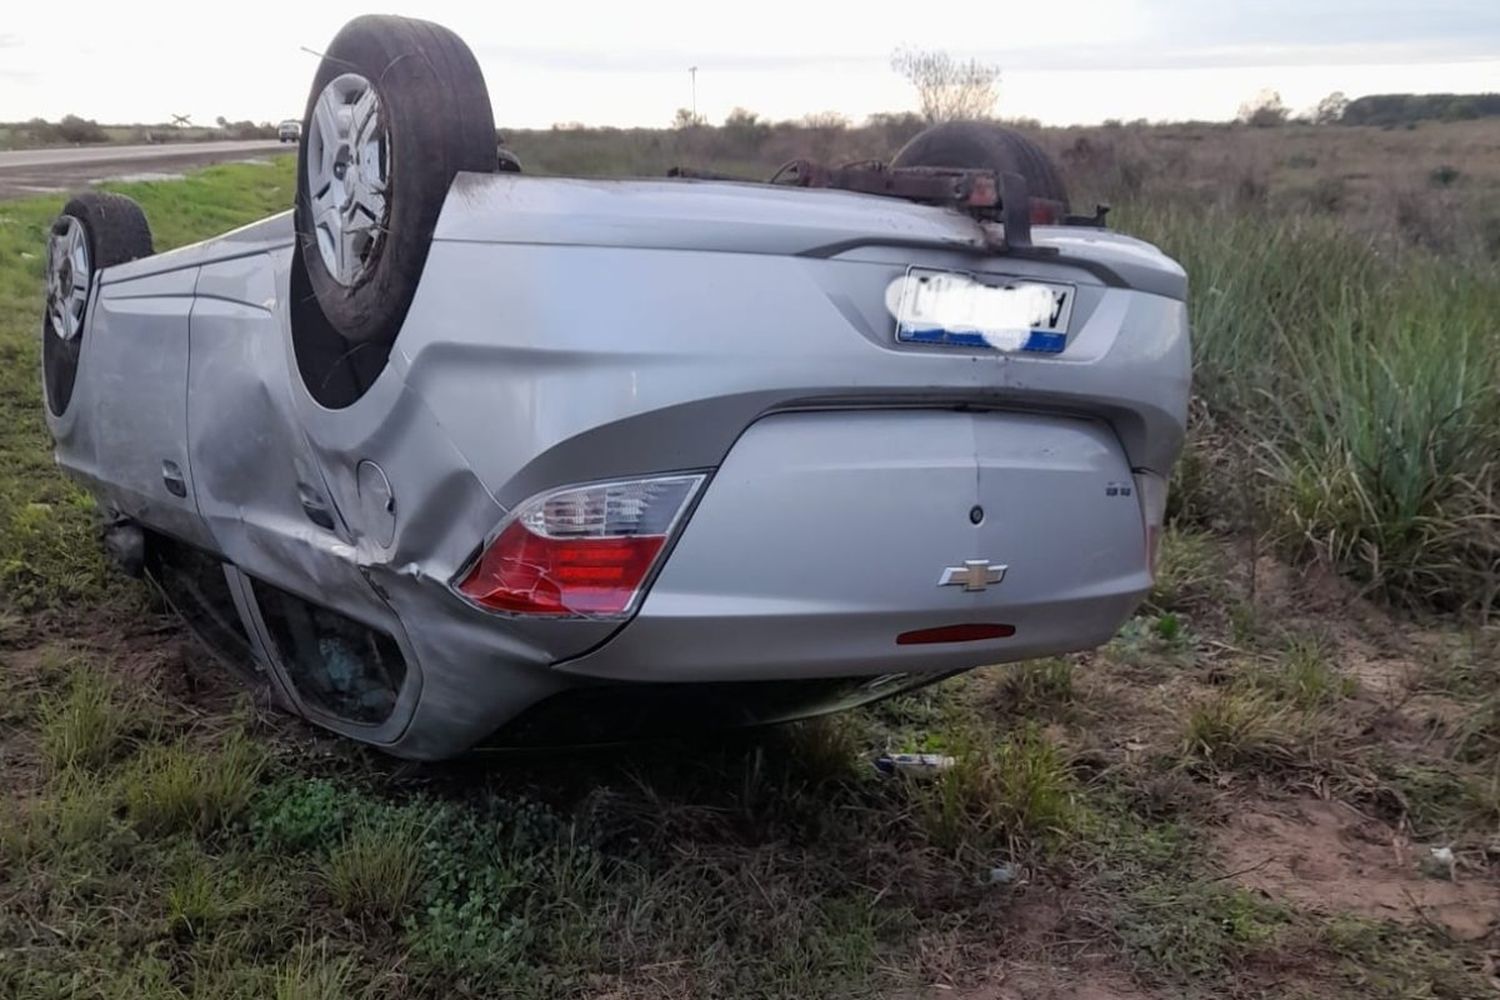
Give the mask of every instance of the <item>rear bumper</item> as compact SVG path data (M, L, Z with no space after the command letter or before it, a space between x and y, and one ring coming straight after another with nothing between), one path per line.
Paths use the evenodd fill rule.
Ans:
M773 415L754 424L733 448L691 518L636 617L602 646L556 666L559 671L601 679L664 682L777 680L949 671L1091 647L1108 639L1150 588L1143 520L1130 469L1112 431L1103 422L1023 413L873 410ZM959 624L1000 624L1015 629L1007 638L917 645L897 644L902 633ZM1005 567L1003 579L978 591L940 583L946 569L972 560Z

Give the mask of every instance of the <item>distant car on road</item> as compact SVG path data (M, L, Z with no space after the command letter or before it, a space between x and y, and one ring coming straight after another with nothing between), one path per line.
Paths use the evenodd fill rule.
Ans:
M301 121L294 119L289 119L281 122L278 126L278 139L283 143L300 141L302 130Z
M153 256L145 215L124 196L95 191L72 198L51 230L43 340L46 415L60 464L95 494L115 560L150 577L219 656L288 708L328 728L410 758L438 758L475 746L605 742L666 731L779 722L869 702L973 667L1090 648L1108 640L1149 591L1171 470L1184 441L1190 369L1186 274L1157 248L1106 229L1102 215L1070 217L1057 168L1029 138L989 122L947 122L921 133L887 165L791 163L765 184L685 172L660 180L533 177L499 161L488 91L471 51L446 28L396 17L359 17L334 38L313 83L299 147L295 209L196 245Z

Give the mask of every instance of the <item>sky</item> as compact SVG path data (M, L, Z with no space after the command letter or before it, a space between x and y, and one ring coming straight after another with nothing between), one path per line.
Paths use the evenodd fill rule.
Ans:
M857 121L872 112L916 110L911 87L889 68L891 53L901 47L937 49L1001 67L999 116L1035 118L1049 124L1090 124L1106 119L1225 120L1263 89L1277 90L1294 112L1310 108L1327 93L1500 91L1500 0L1053 0L1049 2L801 2L723 5L707 0L577 0L519 3L436 0L393 12L435 20L457 31L477 53L500 127L545 127L558 123L662 127L695 99L689 67L696 66L696 110L715 123L739 106L776 121L831 110ZM317 56L345 20L371 8L341 0L262 0L236 5L145 0L70 0L63 19L49 3L10 0L0 23L0 121L75 114L107 122L160 121L185 112L195 121L301 118Z

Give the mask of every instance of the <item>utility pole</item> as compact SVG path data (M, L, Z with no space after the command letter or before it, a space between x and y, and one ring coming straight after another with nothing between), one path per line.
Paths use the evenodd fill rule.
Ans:
M696 109L696 74L698 70L698 66L691 66L689 69L691 84L691 110L693 123L696 124L698 120Z

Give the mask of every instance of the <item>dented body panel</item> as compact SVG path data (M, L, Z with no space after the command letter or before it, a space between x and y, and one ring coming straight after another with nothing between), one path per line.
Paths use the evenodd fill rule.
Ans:
M1182 443L1189 387L1186 281L1179 267L1146 244L1102 231L1036 227L1037 255L999 256L980 224L961 212L848 193L694 181L584 181L462 174L450 190L415 298L388 358L355 401L326 406L296 354L303 307L292 293L299 260L287 214L207 242L105 270L89 308L74 399L62 415L47 414L60 462L113 513L220 559L244 627L276 697L320 724L408 757L435 758L463 751L545 700L604 684L707 685L909 675L913 682L970 667L1085 647L1105 641L1150 587L1141 481L1165 483ZM530 497L564 486L677 472L708 477L640 605L627 617L533 617L492 613L463 600L451 586L509 514ZM885 292L913 266L1076 287L1065 351L1040 356L896 342ZM317 616L284 615L264 599L271 589L347 619L398 650L405 666L377 721L328 709L330 690L365 699L362 658L380 659L354 629L323 637ZM956 643L897 644L898 634L966 623L1005 623L1014 636ZM943 572L970 559L1006 566L1001 582L976 592L938 584ZM293 662L297 645L332 674L313 692Z

